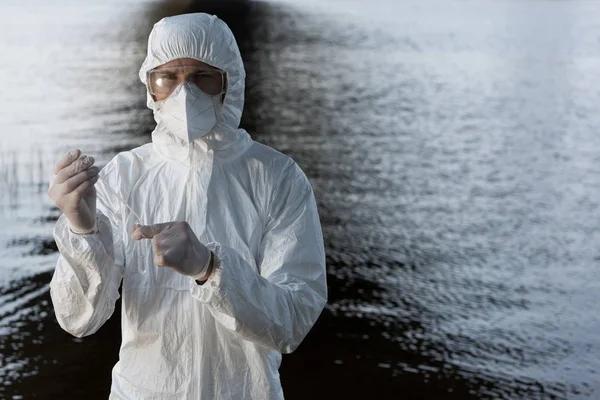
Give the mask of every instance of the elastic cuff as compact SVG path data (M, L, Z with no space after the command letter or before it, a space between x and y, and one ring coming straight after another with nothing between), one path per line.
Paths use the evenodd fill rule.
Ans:
M99 232L98 228L97 219L96 220L92 229L88 230L79 230L75 228L69 223L68 222L68 227L71 233L78 235L82 235L95 234Z
M226 258L227 254L218 242L211 242L206 245L213 254L213 268L207 281L202 284L198 284L197 281L190 279L190 293L195 299L207 304L215 305L220 303L222 295L220 292L221 288L221 279L223 264L227 264Z
M213 259L214 255L209 249L210 255L206 263L203 267L200 273L194 276L189 276L195 281L201 282L202 278L204 278L207 273L210 266L211 260Z

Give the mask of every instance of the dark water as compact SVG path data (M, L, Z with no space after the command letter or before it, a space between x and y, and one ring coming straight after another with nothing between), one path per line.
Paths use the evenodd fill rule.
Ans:
M311 179L317 195L327 247L330 302L318 323L298 352L284 358L281 374L287 398L468 399L600 399L600 263L599 240L600 163L597 106L600 102L600 9L592 2L543 1L495 2L443 1L365 2L348 0L268 2L187 2L103 1L96 4L62 0L49 4L33 0L11 1L0 4L1 14L9 16L0 28L0 68L5 96L0 96L0 255L0 399L106 399L110 385L110 369L116 360L120 338L118 313L96 335L78 340L61 331L53 316L47 287L57 255L50 231L59 214L46 197L47 179L56 158L69 147L80 147L106 163L116 152L148 141L152 120L137 74L151 25L163 15L200 10L213 10L229 22L241 46L248 74L247 104L242 124L257 139L294 157Z

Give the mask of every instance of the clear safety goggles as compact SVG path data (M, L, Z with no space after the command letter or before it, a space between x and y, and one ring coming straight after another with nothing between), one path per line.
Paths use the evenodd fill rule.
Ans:
M185 82L192 82L204 93L211 96L217 96L225 93L226 87L225 71L214 69L210 69L194 66L178 66L174 67L155 69L148 71L147 76L147 85L150 93L155 96L166 97L171 94L176 87Z

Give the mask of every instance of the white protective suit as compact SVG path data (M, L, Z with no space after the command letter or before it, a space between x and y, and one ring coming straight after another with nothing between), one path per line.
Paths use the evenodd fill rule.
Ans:
M163 19L155 25L149 39L148 54L139 74L145 83L146 71L176 58L194 58L227 71L228 87L223 109L212 133L189 144L173 136L159 124L152 134L152 143L118 154L101 171L102 180L96 184L98 194L97 233L78 235L70 232L64 214L58 220L53 233L61 254L51 284L51 295L58 321L62 328L79 338L96 332L113 313L122 279L122 342L119 361L113 369L110 399L283 399L278 371L282 353L292 352L300 343L316 321L326 302L327 292L323 240L313 191L306 177L292 159L252 140L244 130L238 129L244 101L244 68L235 39L224 22L206 14L189 14ZM109 184L146 223L187 221L201 242L206 244L215 254L215 267L208 281L203 286L169 268L153 266L153 253L136 254L130 232L136 219L107 188ZM145 262L145 274L138 271L138 262ZM148 106L154 108L153 100L149 96Z

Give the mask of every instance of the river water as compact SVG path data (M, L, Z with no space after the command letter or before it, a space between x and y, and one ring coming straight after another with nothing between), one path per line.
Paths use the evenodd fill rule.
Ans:
M470 399L600 399L600 226L600 140L597 107L600 102L600 12L594 2L560 1L411 1L309 0L258 2L117 1L83 2L72 0L6 0L1 3L0 68L4 96L0 96L0 346L0 399L106 399L120 338L117 314L94 336L78 340L61 331L53 316L47 288L57 256L51 232L58 214L45 193L55 160L68 149L78 146L104 164L116 153L147 142L153 122L137 73L152 24L162 16L195 10L215 11L226 20L238 38L248 72L247 104L242 123L256 139L293 157L308 174L317 196L326 243L330 297L328 307L303 345L292 355L284 357L281 374L287 398Z

